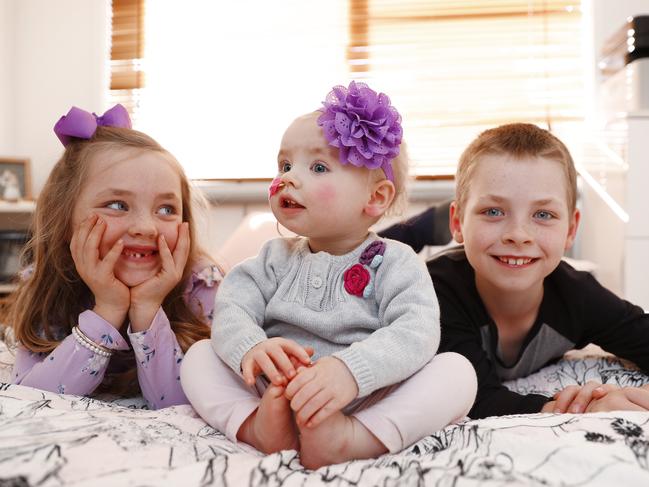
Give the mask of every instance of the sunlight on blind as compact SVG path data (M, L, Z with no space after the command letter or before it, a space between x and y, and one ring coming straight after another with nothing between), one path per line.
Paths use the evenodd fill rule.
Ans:
M111 78L109 96L109 106L119 103L125 106L130 113L133 124L137 127L139 122L139 98L145 82L144 73L141 69L142 59L144 52L144 34L145 0L112 0L112 12L111 55L110 66Z
M176 155L192 178L265 178L274 176L276 153L283 130L294 117L316 108L334 84L346 84L352 79L367 81L374 89L387 93L403 117L404 133L412 161L412 175L423 177L441 174L453 174L460 152L479 131L507 122L526 121L551 129L573 147L583 135L585 64L580 0L327 0L241 0L237 2L147 0L143 44L141 14L146 0L113 0L113 10L120 9L115 21L112 92L131 105L136 127L151 134Z
M582 47L580 1L465 1L369 0L367 11L368 34L365 75L370 80L379 80L402 114L414 175L422 176L440 173L454 173L456 161L464 148L480 131L502 123L528 121L544 127L562 125L564 133L572 131L570 126L581 126L584 115L584 63Z
M179 1L151 1L147 3L145 65L147 84L141 100L141 115L138 128L154 136L180 160L191 178L244 178L273 177L276 171L276 157L283 130L297 116L318 108L331 86L347 80L345 49L347 42L347 11L345 2L325 2L314 0L240 0L236 2L207 2L196 0Z

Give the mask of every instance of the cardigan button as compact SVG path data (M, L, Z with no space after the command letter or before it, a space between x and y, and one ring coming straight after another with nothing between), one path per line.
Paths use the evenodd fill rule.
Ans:
M312 286L317 289L321 287L323 283L322 279L318 276L315 276L311 281Z

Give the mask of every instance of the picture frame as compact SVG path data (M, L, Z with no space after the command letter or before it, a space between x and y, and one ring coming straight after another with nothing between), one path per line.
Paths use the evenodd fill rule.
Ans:
M30 160L22 158L12 158L0 157L0 201L6 201L13 202L23 200L31 200L32 196L31 185Z

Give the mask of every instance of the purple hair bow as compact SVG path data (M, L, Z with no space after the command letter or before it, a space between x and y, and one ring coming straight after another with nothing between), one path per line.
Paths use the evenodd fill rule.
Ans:
M98 126L126 128L132 128L131 122L128 112L120 103L105 112L101 117L73 106L65 116L62 116L54 126L54 132L65 147L75 138L90 139L94 134Z
M317 122L323 128L323 134L330 146L338 148L340 163L371 169L382 168L388 180L394 181L391 161L399 155L402 136L401 116L391 104L388 96L383 93L377 93L365 84L352 81L347 88L343 86L335 86L327 96Z

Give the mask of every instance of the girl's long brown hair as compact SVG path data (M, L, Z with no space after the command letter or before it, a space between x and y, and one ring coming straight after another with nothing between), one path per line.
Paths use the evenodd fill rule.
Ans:
M189 183L179 163L151 137L134 130L100 126L91 140L77 140L67 146L63 155L55 165L38 199L32 225L32 236L23 253L23 263L33 270L32 275L20 282L8 306L8 320L13 326L16 338L22 346L34 352L50 352L58 346L62 336L67 336L77 323L79 314L91 305L92 293L77 272L69 248L73 227L72 217L77 195L81 192L90 165L97 154L117 150L150 151L163 154L175 167L180 177L183 212L182 220L189 223L190 247L189 257L181 280L167 296L162 305L183 352L197 340L210 337L209 325L193 313L183 298L185 286L198 259L207 257L196 245ZM135 369L113 380L108 391L116 393L134 392L129 383L135 382Z

